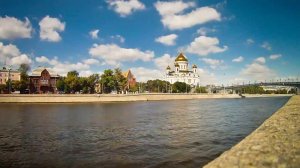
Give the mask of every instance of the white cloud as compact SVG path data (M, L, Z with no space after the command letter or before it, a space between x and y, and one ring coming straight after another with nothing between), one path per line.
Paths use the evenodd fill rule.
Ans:
M218 31L216 29L212 29L204 27L203 27L199 29L198 28L197 33L203 36L205 36L209 33Z
M161 36L155 39L155 41L163 44L169 46L175 45L176 44L175 40L176 40L178 36L175 34L169 34L171 35Z
M263 57L259 57L254 60L256 63L264 64L266 61L267 60Z
M68 62L63 62L59 61L57 57L55 57L52 59L50 59L45 56L35 57L36 62L48 65L50 70L60 75L65 76L66 76L68 72L74 70L78 71L80 75L83 74L87 75L90 70L90 64L87 63L86 60L83 62L72 63Z
M205 23L211 21L220 21L221 19L221 15L214 8L208 7L203 7L197 8L189 13L183 14L184 10L195 6L195 3L191 2L184 2L180 0L180 1L163 2L159 1L155 3L155 7L161 16L161 21L165 27L166 27L171 30L182 29L192 27L196 25Z
M137 81L146 82L148 80L162 79L163 77L163 72L159 71L161 70L154 69L150 69L143 67L134 67L130 69L132 70L131 71L137 79Z
M98 64L100 63L99 60L91 58L89 59L83 60L84 63L89 65Z
M17 18L13 17L6 16L4 17L0 17L0 39L7 39L12 40L10 39L25 38L31 38L31 34L32 30L31 24L28 18L25 18L25 21L18 20Z
M125 42L125 38L123 36L119 35L115 35L110 37L113 39L117 39L120 43L124 43Z
M113 10L119 14L120 14L121 17L125 17L133 13L133 11L141 10L145 9L145 5L137 0L127 0L129 1L121 0L108 0L106 1Z
M59 32L60 32L64 31L65 27L65 23L60 21L58 18L54 18L47 16L46 16L39 22L40 30L40 36L41 40L43 40L53 42L57 42L61 40L61 38Z
M219 66L225 62L223 60L213 59L207 58L203 58L202 61L209 65L212 69L215 69Z
M8 65L19 65L23 63L30 64L32 61L29 57L28 55L24 54L23 55L17 47L17 46L11 44L5 45L1 42L0 43L0 62L1 62Z
M262 48L266 48L265 49L270 51L271 49L272 51L272 48L270 44L271 43L265 42L261 45Z
M246 65L246 68L242 69L241 73L240 73L243 77L252 79L253 80L257 80L261 81L271 79L277 76L275 72L266 65L265 66L265 62L266 62L264 57L260 57L256 59L249 65Z
M19 65L24 63L25 64L31 64L32 62L32 61L26 54L21 54L21 55L11 58L10 63L10 64L15 65Z
M136 61L136 60L149 61L154 57L154 52L148 50L144 52L136 48L122 48L115 44L103 44L99 45L95 44L92 48L89 49L89 54L93 57L102 59L108 64L113 65L117 65L121 63L121 62Z
M194 7L196 4L193 2L188 2L186 3L180 0L180 1L167 2L163 2L159 1L154 4L155 6L155 7L161 16L165 16L170 15L181 13L186 9L191 8L189 7Z
M232 62L241 62L245 59L241 56L238 57L233 59Z
M280 54L274 54L269 56L270 59L275 60L283 56Z
M200 36L196 38L195 38L193 42L185 49L187 53L197 54L200 56L206 56L209 54L211 54L223 52L227 50L228 48L227 46L219 47L219 42L218 38L204 36Z
M168 65L173 64L173 63L175 59L175 57L172 57L168 54L164 54L163 56L155 58L154 60L155 66L161 70L165 70L166 69Z
M99 29L97 29L90 31L89 34L90 35L92 39L98 39L98 37Z
M217 78L214 73L210 72L209 71L204 69L198 68L198 70L197 71L200 77L199 76L200 81L200 85L209 85L214 84L214 85L218 84L218 82Z
M260 80L260 81L273 78L276 77L276 73L267 66L265 64L261 64L256 62L251 63L253 64L248 65L241 71L241 75L242 75L253 80Z
M256 43L255 42L253 39L249 38L246 40L246 43L249 45Z

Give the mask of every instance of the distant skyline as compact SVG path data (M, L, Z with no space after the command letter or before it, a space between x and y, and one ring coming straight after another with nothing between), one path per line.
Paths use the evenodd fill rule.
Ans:
M0 5L0 65L8 64L16 68L22 63L29 63L32 69L42 66L48 67L57 73L63 75L72 70L77 70L81 76L87 76L96 73L101 73L106 69L119 67L124 71L130 69L140 82L151 79L162 78L168 65L173 66L174 60L180 51L188 57L190 66L194 64L198 65L201 85L212 84L219 84L245 83L257 81L300 78L300 21L300 1L294 0L277 0L273 1L265 0L256 1L250 0L242 0L221 1L213 0L185 1L166 1L134 0L127 1L115 0L97 1L99 0L79 1L64 0L55 2L48 0L39 1L35 0L20 1L16 0L1 0Z

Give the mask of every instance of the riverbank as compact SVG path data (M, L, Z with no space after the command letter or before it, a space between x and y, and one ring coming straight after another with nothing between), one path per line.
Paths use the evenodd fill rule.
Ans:
M300 95L295 95L281 108L268 119L258 128L244 139L236 145L211 162L204 166L206 168L217 168L248 167L299 167L300 163L300 127L299 123L300 119Z
M222 98L242 98L236 94L143 94L123 95L101 94L54 94L24 95L20 94L12 95L14 94L6 95L1 94L0 97L0 103L73 103L96 102L114 102L137 101L148 101L167 100L171 100L194 99L201 99ZM258 95L260 94L248 95L246 93L245 97L263 97L286 96L293 96L288 94L270 94Z

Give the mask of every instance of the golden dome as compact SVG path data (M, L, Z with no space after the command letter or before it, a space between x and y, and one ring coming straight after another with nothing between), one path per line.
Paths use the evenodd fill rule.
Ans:
M193 68L197 68L197 66L195 64L191 67Z
M171 69L170 66L166 66L168 67L165 69L170 70Z
M188 61L187 58L182 54L184 53L180 53L176 58L175 61Z

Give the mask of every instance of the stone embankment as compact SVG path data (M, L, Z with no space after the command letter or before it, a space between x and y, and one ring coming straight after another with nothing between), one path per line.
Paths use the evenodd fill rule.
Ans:
M204 166L206 168L216 168L255 167L264 168L262 167L299 168L300 166L300 96L297 95L292 97L288 102L268 119L258 128L248 136L236 145L211 162Z
M8 95L0 95L0 103L74 103L79 102L77 103L84 102L113 102L136 101L141 101L164 100L170 100L193 99L197 99L220 98L240 98L240 96L235 94L145 94L123 95L116 95L108 94L110 95L94 94L93 95L89 94L84 95L82 94L69 94L71 95L63 94L62 95L56 94L52 94L30 95L15 95L12 94ZM280 96L292 96L290 95L251 95L251 97L259 97Z

